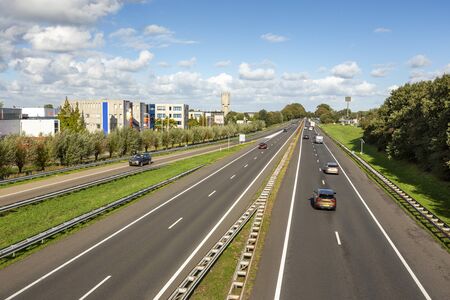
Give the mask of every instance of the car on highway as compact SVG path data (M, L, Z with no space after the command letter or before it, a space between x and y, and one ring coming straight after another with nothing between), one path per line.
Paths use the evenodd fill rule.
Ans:
M305 134L303 137L303 139L309 139L309 135Z
M283 130L283 132L287 132L288 131L285 127Z
M146 164L150 164L152 161L151 155L148 153L143 153L141 154L136 154L132 156L129 160L129 166L142 166Z
M312 203L313 207L317 209L323 209L336 210L337 205L336 203L336 199L334 190L330 189L325 189L321 188L313 192L313 196Z
M339 167L337 163L333 162L329 162L327 163L326 163L323 169L323 172L327 174L334 174L338 175L339 173Z
M263 142L262 142L258 145L258 149L267 149L268 145L267 147L267 143Z
M314 138L314 143L319 144L323 144L323 136L320 135L316 135Z

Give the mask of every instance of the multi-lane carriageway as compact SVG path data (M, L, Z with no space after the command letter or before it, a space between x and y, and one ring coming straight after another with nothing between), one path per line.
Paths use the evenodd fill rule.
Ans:
M272 212L271 223L251 299L450 299L450 256L421 228L412 220L344 154L325 136L325 145L315 145L309 140L299 140L289 164ZM0 299L165 299L195 264L240 215L273 167L277 157L283 153L293 133L292 127L288 132L270 137L268 150L260 150L253 147L199 171L138 201L17 263L0 271ZM336 211L313 210L309 201L313 190L320 187L329 187L337 190L338 206ZM337 161L341 166L341 175L324 175L321 169L327 161Z
M286 134L280 131L267 137L269 147L265 150L258 149L255 144L213 165L207 166L188 176L97 222L56 243L52 244L27 258L0 271L0 299L133 299L166 298L207 251L235 221L249 204L265 178L269 175L277 160L283 154L292 138L298 125L292 125Z
M252 299L432 299L450 299L450 255L443 249L376 185L326 136L324 144L315 144L310 140L303 139L297 146L280 189L272 214L272 219L255 285L253 290ZM337 192L337 211L324 211L313 209L310 200L314 190L321 187L332 188ZM341 171L339 175L325 175L322 170L325 163L334 161L340 163ZM305 129L304 133L312 136L317 133Z

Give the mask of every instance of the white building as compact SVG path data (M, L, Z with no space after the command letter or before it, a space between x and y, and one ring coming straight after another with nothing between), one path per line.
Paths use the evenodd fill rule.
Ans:
M52 135L60 131L60 124L59 120L55 118L53 109L39 108L0 108L0 136L11 134L17 134L35 137L42 135Z
M155 120L161 119L163 120L168 117L169 119L173 119L176 123L178 128L187 128L188 121L189 117L189 106L185 104L171 104L155 103Z

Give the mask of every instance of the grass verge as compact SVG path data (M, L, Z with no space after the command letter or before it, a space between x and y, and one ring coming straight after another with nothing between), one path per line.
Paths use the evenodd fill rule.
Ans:
M409 194L421 204L448 224L450 224L450 183L439 179L432 174L422 171L415 165L409 162L390 159L387 157L386 153L378 151L373 145L364 144L363 154L360 154L360 140L363 134L363 130L357 127L327 124L320 127L328 134L343 144L362 158L378 171L384 175Z
M144 188L157 183L200 165L212 163L241 149L248 145L242 145L230 149L229 151L219 151L187 159L170 164L162 168L152 170L112 182L90 188L71 194L52 199L33 205L19 208L15 211L9 212L0 218L0 249L36 234L99 207Z
M196 300L205 299L225 299L228 293L235 269L245 244L250 231L250 227L254 217L254 215L238 234L227 248L222 254L208 273L196 288L190 299ZM264 241L270 224L270 216L277 193L288 164L286 163L275 182L274 187L267 201L264 221L261 228L259 240L255 251L253 260L247 281L243 297L245 299L249 299L254 283L259 263L264 245ZM278 162L271 171L270 175L266 178L258 191L255 195L253 201L257 199L267 183L271 175L278 165ZM293 152L294 147L289 154L288 161L291 157ZM294 138L294 143L297 142L299 134Z

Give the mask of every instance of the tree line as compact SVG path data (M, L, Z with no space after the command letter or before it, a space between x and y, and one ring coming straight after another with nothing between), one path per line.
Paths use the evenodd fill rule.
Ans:
M364 141L377 146L379 150L386 152L389 157L406 160L417 164L424 170L433 172L445 180L450 180L450 75L444 75L431 81L426 81L410 84L406 84L393 91L380 108L368 111L361 125L364 130Z
M79 130L66 129L52 136L43 136L36 138L19 135L10 135L0 140L0 178L4 178L14 173L22 173L25 167L31 171L35 170L42 171L51 164L66 166L77 164L87 161L96 161L102 157L124 156L141 151L157 150L162 148L166 149L179 146L217 140L235 136L239 133L249 133L261 130L266 126L261 120L245 124L205 127L200 126L189 129L174 128L164 131L145 130L141 131L126 127L116 130L107 135L100 131L91 133L86 130ZM16 166L17 172L12 168Z

